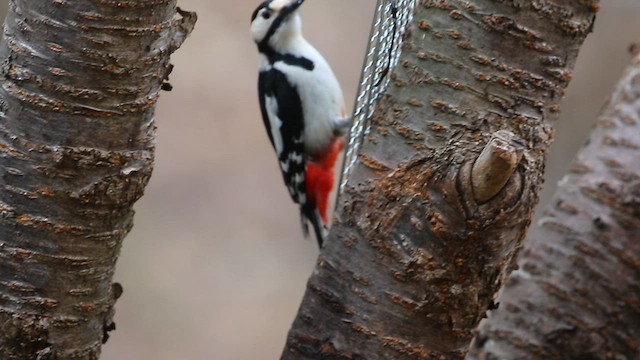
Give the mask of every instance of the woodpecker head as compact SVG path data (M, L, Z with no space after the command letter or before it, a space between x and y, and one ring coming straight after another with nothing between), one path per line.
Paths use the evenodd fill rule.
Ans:
M252 15L251 24L251 31L253 39L256 43L260 51L264 52L273 51L277 51L286 46L288 42L297 36L301 34L301 23L297 10L304 0L267 0L258 6Z

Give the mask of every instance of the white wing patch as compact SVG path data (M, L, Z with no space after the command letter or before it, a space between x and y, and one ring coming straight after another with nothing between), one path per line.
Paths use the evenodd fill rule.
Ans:
M280 165L281 171L285 172L286 174L289 170L289 162L284 161L280 161Z
M290 152L292 153L289 153L287 159L283 161L280 161L280 166L283 172L288 172L289 170L290 163L301 164L302 164L304 158L302 154L294 152Z
M270 125L270 129L276 152L278 157L282 154L283 148L283 141L281 131L282 122L278 116L278 106L276 98L270 96L266 96L265 101L265 105L267 112Z
M293 181L297 184L302 184L302 183L305 179L304 174L300 173L298 173L293 176Z
M303 161L303 155L299 153L291 153L289 156L289 160L298 164L301 164Z

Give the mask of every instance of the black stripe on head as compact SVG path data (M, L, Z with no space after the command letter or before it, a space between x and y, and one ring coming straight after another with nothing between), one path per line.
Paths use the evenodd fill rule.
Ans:
M252 14L251 18L251 22L253 22L257 16L258 12L262 9L267 7L270 1L265 1L259 5L254 11Z

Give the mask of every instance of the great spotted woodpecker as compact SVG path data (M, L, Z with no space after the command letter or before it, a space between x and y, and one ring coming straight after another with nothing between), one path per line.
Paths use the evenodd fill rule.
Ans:
M294 202L299 204L304 234L308 236L307 221L312 224L319 246L323 244L324 229L329 225L330 195L334 188L334 169L344 148L344 135L350 123L345 110L342 90L328 63L316 49L306 41L302 35L300 17L297 10L304 0L270 0L260 4L253 13L251 20L251 33L259 52L259 75L258 84L260 108L267 133L276 153L285 184Z

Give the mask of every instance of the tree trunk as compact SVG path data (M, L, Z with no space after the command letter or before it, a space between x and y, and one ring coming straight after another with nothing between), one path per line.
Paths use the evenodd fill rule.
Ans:
M111 284L114 267L123 239L132 227L133 203L141 196L152 171L155 133L154 109L160 90L170 71L169 55L179 47L195 24L195 14L186 13L176 16L175 0L151 1L59 1L11 0L0 55L0 190L0 359L97 359L108 331L113 329L114 302L123 290L118 284Z
M640 44L637 44L632 63L617 86L610 101L598 120L589 140L564 178L539 223L533 230L519 261L520 269L509 278L500 299L501 306L482 326L470 354L472 359L510 359L533 358L556 359L636 359L640 357L640 214L640 82Z
M9 2L1 2L0 5L0 19L5 19L7 11L8 3Z
M392 74L392 85L378 103L360 158L340 199L335 223L323 248L283 352L282 359L462 359L465 355L474 329L487 310L494 308L494 296L513 267L514 258L529 224L542 180L544 157L552 137L551 122L557 118L559 102L568 83L579 47L592 27L598 1L486 1L421 1L417 8L398 67Z

